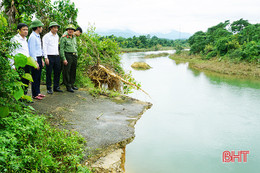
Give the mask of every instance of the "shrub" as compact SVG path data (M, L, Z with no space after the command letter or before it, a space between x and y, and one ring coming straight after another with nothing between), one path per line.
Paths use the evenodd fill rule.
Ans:
M22 113L11 112L11 116L0 119L0 172L65 172L77 172L77 170L82 169L86 172L90 172L86 167L81 165L80 162L84 157L83 150L85 143L84 139L76 132L70 132L66 130L59 130L52 127L45 121L45 118L37 115L33 115L29 110L25 108Z
M206 56L206 59L210 59L210 58L218 56L217 55L217 51L213 51L209 52Z

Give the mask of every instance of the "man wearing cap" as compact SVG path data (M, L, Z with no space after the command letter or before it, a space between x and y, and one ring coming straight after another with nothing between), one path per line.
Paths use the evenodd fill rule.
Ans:
M77 27L75 33L74 31L74 36L79 37L82 33L83 32L81 27ZM67 37L68 36L68 32L66 31L65 31L62 36L63 37ZM62 61L61 66L62 71L64 69L64 65ZM64 75L63 77L63 82L64 80ZM64 84L64 82L61 83ZM74 88L76 88L75 85Z
M79 37L82 33L83 32L81 27L77 27L75 32L74 33L75 36ZM67 31L65 31L62 36L62 37L66 37L68 35Z
M63 74L64 78L63 78L65 86L66 84L67 91L71 92L75 92L73 91L78 89L78 88L74 86L75 81L76 77L77 57L77 47L76 38L74 35L75 28L74 25L71 24L67 26L66 30L68 34L67 36L61 38L60 43L60 55L64 65Z
M19 53L20 53L28 57L29 57L29 53L27 40L26 36L28 35L28 25L23 23L19 23L17 27L18 34L14 36L11 40L11 42L19 44L12 53L13 57L14 56ZM24 85L24 94L27 94L28 84L29 86L29 80L22 78L21 79L22 83L26 85L25 87ZM25 67L21 67L21 69L23 69L25 73L30 73L30 66L26 65ZM14 60L13 59L9 59L11 63L12 68L15 69L14 62Z
M29 55L34 58L37 63L37 69L31 68L32 73L32 77L34 82L32 82L32 95L34 99L42 100L43 96L44 97L46 96L40 93L40 84L42 67L44 66L43 57L43 53L40 35L43 29L43 28L41 27L45 25L39 20L33 20L30 27L33 31L30 36L28 42L29 51Z
M52 70L54 71L54 85L53 90L57 92L61 92L63 91L59 89L60 73L61 68L60 61L58 46L59 42L59 37L57 33L60 26L55 22L51 22L49 26L50 32L49 32L43 36L43 48L45 61L46 67L46 82L47 92L48 94L52 94L53 93L52 88L52 82L51 78Z

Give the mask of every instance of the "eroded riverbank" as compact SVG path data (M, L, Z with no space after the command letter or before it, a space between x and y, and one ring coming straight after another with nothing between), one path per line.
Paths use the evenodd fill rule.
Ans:
M152 105L151 103L139 101L125 96L110 98L102 96L96 98L92 96L86 91L83 88L73 93L66 92L60 93L55 93L52 95L47 95L45 99L40 101L35 101L32 105L38 112L51 115L51 120L54 125L58 127L76 131L80 133L87 141L86 163L90 168L94 168L96 172L124 172L124 164L125 146L133 140L135 136L135 130L134 126L145 110L149 109ZM41 90L45 93L45 91Z
M177 63L189 62L189 67L197 70L213 72L226 75L237 76L241 78L245 78L256 79L260 80L260 64L249 63L243 62L233 62L225 60L221 60L216 58L213 58L209 60L202 60L200 56L198 55L188 55L188 51L178 55L174 54L169 57L174 60Z

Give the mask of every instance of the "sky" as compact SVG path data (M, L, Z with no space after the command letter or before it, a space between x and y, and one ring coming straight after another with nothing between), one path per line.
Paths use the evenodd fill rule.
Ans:
M95 26L97 30L104 31L112 29L131 30L140 33L145 33L158 32L167 33L173 30L190 33L192 34L198 31L206 31L208 28L226 20L235 21L241 18L247 20L251 23L260 23L260 0L214 0L216 1L208 0L70 0L75 3L75 4L79 11L78 16L78 22L81 27L85 29L91 24Z

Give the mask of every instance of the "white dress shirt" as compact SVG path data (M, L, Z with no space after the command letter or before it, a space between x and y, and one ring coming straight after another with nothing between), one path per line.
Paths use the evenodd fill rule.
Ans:
M56 34L54 35L51 31L49 32L43 36L43 47L44 57L47 58L47 55L59 55L58 45L59 43L59 38L58 34Z
M26 36L24 39L18 32L18 34L14 36L11 40L11 42L15 43L19 43L19 44L16 48L12 53L13 57L14 56L19 53L20 53L28 57L29 57L29 52L27 40ZM12 68L14 68L14 61L13 59L9 59L9 60L11 64Z

